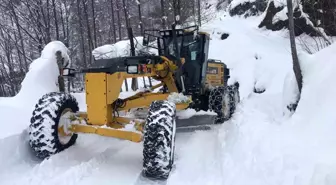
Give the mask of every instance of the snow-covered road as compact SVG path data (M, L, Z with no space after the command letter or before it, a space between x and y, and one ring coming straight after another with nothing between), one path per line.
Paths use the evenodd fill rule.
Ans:
M279 112L274 105L274 98L269 96L263 96L255 94L240 105L232 120L223 125L219 125L211 126L211 130L188 132L177 132L176 151L176 158L175 167L171 174L170 178L165 182L155 182L145 179L141 176L142 164L142 146L141 144L93 135L85 134L81 134L77 141L76 145L65 151L50 158L50 160L42 162L33 157L28 151L28 143L22 143L27 133L23 132L22 134L8 137L4 139L0 140L0 174L1 184L30 184L34 185L51 184L114 184L122 185L155 184L169 184L167 185L187 184L200 185L233 184L229 181L238 180L242 170L244 170L244 165L235 164L237 158L246 159L240 155L248 155L242 151L237 151L237 142L245 142L238 131L238 126L246 124L246 121L250 125L257 121L266 123L275 122L274 117L282 117L275 112ZM248 139L258 138L252 135ZM252 139L248 141L255 143Z

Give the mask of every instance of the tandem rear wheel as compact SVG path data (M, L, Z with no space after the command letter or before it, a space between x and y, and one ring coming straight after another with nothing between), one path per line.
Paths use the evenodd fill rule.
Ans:
M209 110L214 112L218 114L217 115L215 119L215 124L221 124L230 119L235 111L237 105L240 101L239 89L239 85L240 84L236 83L235 84L227 86L218 86L211 90L209 97Z

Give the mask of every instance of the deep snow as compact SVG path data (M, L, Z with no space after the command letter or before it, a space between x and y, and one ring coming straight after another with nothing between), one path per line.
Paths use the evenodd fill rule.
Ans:
M70 60L68 54L68 50L64 44L58 41L53 41L45 46L39 58L33 61L29 68L29 71L21 84L21 88L19 93L15 97L9 98L0 99L0 138L2 138L15 134L19 133L26 128L29 123L31 114L38 99L48 92L53 92L58 90L57 81L59 73L57 64L56 59L56 52L60 50L65 62L70 64Z
M82 134L75 146L43 162L33 160L26 148L24 129L28 126L31 106L26 106L25 100L17 104L15 98L5 99L0 99L0 139L0 185L15 184L116 184L121 185L126 184L217 185L331 185L336 183L335 143L336 137L334 133L336 120L334 109L336 102L336 88L333 84L336 66L333 60L336 56L336 45L321 51L314 56L300 55L304 71L304 87L300 103L296 112L289 118L283 115L284 101L290 99L291 92L295 93L291 84L285 84L285 77L291 74L291 59L288 39L283 37L287 33L258 30L257 26L260 18L250 18L245 20L237 18L222 17L222 20L216 19L201 28L212 33L209 58L222 59L232 70L230 82L239 81L242 101L232 119L222 125L211 126L211 130L182 133L177 130L176 155L175 167L167 182L152 182L141 178L140 174L142 165L142 145L116 139ZM85 110L85 94L75 94L80 103L81 110ZM265 94L254 94L253 90L255 86L266 88ZM219 40L220 36L223 32L231 34L226 40ZM285 94L283 86L287 86ZM27 93L27 97L33 96Z

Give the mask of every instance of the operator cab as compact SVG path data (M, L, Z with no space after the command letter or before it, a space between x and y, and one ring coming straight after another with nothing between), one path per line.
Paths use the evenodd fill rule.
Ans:
M209 41L210 37L207 33L199 32L196 30L192 31L188 31L184 29L176 29L174 33L172 30L166 30L160 31L160 36L162 36L158 38L158 50L160 56L164 56L173 61L177 61L177 65L181 64L181 71L183 79L183 84L186 94L192 94L195 92L199 92L203 85L206 81L207 61L208 55ZM177 83L181 92L183 88L178 74L175 78L177 82L180 81L180 83Z

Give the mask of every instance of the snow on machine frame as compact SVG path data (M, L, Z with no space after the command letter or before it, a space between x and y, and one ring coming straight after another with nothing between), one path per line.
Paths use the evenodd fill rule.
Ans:
M85 73L85 79L87 112L79 112L78 101L69 93L52 92L43 96L35 106L29 129L30 145L37 157L45 159L70 147L75 143L79 133L90 133L137 142L143 142L143 174L149 178L162 179L167 179L172 169L174 161L176 122L176 111L191 108L198 110L213 111L218 114L215 118L216 123L222 123L230 118L239 100L238 83L228 86L229 71L223 63L208 58L209 41L211 37L206 33L200 32L196 26L180 29L176 29L174 24L171 30L149 31L156 33L157 48L160 55L147 55L96 60L91 67L77 71L70 69L65 70L63 76L73 76L78 73ZM147 90L139 92L134 95L124 99L119 98L120 90L125 78L150 77L161 82ZM148 113L146 119L123 117L122 113L142 107L148 107ZM143 45L149 47L149 37L153 36L146 30ZM178 102L170 99L177 94L182 97ZM152 92L159 87L164 90L157 92Z

